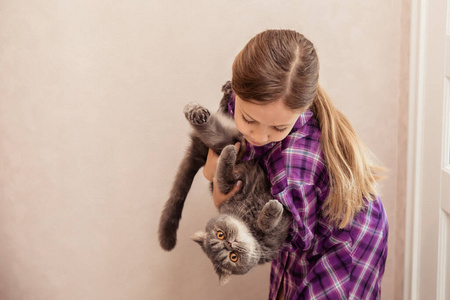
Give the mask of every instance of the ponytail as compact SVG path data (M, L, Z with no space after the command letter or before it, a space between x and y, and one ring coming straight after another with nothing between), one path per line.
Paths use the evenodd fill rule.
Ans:
M382 178L381 174L385 169L373 163L373 155L358 137L348 120L340 111L336 109L323 89L319 85L311 109L318 121L321 131L321 142L330 180L330 189L329 194L322 208L322 212L327 219L333 224L341 228L343 228L352 221L353 217L364 207L364 199L369 201L373 200L376 194L376 182Z

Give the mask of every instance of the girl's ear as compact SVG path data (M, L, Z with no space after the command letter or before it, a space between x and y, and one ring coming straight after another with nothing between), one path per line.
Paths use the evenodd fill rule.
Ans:
M203 249L204 243L204 242L206 239L206 232L201 231L197 231L191 238L191 239L199 244Z

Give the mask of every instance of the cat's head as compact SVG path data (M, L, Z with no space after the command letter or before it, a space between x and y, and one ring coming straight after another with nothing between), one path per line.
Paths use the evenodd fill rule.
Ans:
M236 218L226 215L219 215L208 222L205 231L198 232L192 236L193 240L198 243L212 262L215 270L219 277L220 284L224 286L231 278L231 274L245 274L254 266L259 262L260 256L260 252L259 245L245 224Z

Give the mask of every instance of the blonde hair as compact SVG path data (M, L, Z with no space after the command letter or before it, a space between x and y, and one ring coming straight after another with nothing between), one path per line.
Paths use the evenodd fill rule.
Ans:
M244 101L257 101L263 103L268 103L282 99L286 106L294 110L302 108L310 108L318 121L321 131L321 144L330 180L330 189L329 194L322 207L322 213L333 225L343 228L352 221L354 217L364 206L364 199L373 200L376 194L376 182L383 177L379 175L385 170L374 163L374 157L358 137L348 120L340 111L336 109L327 95L318 84L319 74L319 64L318 57L313 44L301 34L291 30L267 30L253 37L237 56L233 64L232 89Z
M311 109L319 122L321 130L321 143L330 179L330 192L322 208L324 216L341 228L345 227L353 218L355 214L363 208L364 204L363 198L368 200L372 200L376 194L376 182L383 177L384 168L374 163L374 156L359 138L348 120L340 111L336 109L323 89L319 85L317 95L313 101Z

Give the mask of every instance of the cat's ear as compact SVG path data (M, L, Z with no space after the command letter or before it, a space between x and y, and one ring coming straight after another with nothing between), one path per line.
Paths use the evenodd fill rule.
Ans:
M218 273L219 278L219 282L220 286L222 286L228 283L231 279L231 272L230 272L227 270L219 269L221 270L216 270L217 275Z
M206 236L207 236L206 232L202 231L197 231L191 238L192 240L196 242L201 246L203 247L204 245L204 241L206 240Z

